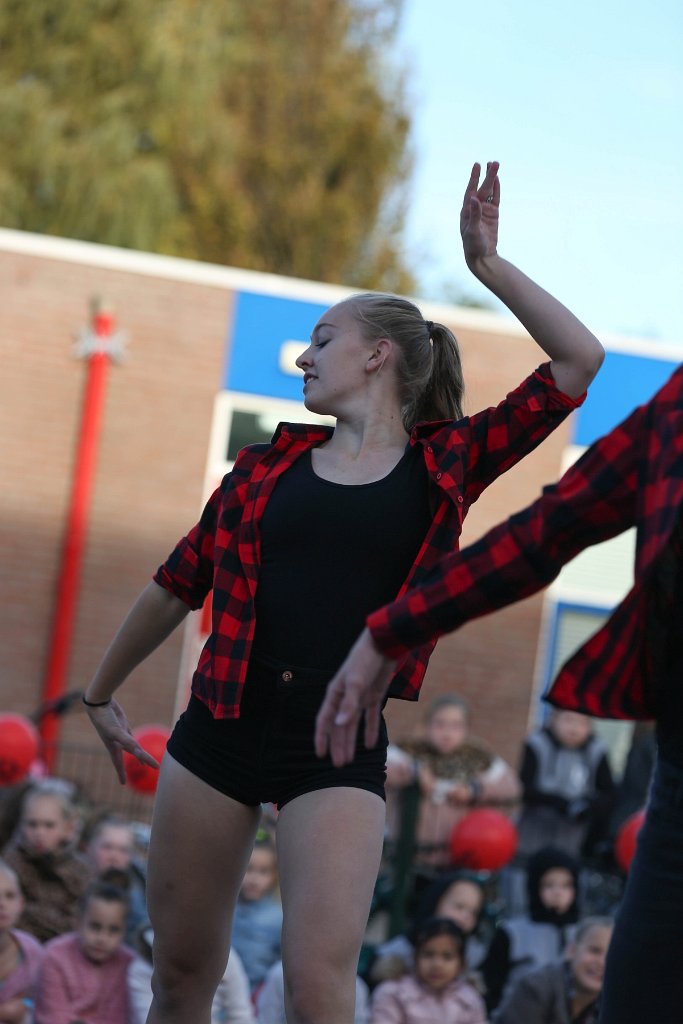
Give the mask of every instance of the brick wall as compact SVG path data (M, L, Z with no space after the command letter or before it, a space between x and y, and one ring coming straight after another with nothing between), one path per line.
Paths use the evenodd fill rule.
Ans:
M127 608L181 534L196 519L200 504L212 405L220 375L231 293L222 289L0 251L0 278L8 283L0 312L0 340L3 369L0 384L0 429L3 440L0 524L4 610L0 622L0 706L28 714L40 703L86 367L72 352L75 333L87 324L89 298L101 294L114 305L120 329L130 335L124 363L110 367L83 576L67 688L84 687ZM139 670L125 697L132 722L170 721L181 639L180 631ZM81 713L65 718L64 739L91 738L91 728Z

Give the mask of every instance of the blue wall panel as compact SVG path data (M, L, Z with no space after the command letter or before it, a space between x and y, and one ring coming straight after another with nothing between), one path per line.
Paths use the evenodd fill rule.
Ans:
M231 344L227 342L222 385L224 389L299 401L303 398L303 375L294 376L282 371L278 364L280 349L285 342L292 341L308 344L313 327L328 306L295 299L275 297L257 293L239 292L236 298Z
M609 431L626 417L634 408L648 400L667 380L678 364L672 361L608 351L602 367L592 384L585 405L578 411L576 431L574 440L577 445L586 446Z

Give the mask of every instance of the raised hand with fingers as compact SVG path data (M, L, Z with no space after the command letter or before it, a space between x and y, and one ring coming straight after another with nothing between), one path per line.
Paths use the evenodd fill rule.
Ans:
M497 250L500 194L500 183L498 175L499 165L498 161L488 162L486 173L480 186L481 165L474 163L465 193L460 220L460 226L465 258L468 264L480 258L495 255Z

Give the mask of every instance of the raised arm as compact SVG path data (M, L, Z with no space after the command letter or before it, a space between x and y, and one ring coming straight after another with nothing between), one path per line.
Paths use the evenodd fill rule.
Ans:
M577 397L585 391L602 364L604 351L599 341L567 308L497 253L500 194L499 163L494 161L488 164L483 181L479 186L481 167L475 162L465 193L460 225L466 262L473 274L509 308L551 360L551 369L557 386L568 396Z
M133 670L166 639L185 617L190 610L187 604L156 583L151 582L139 596L107 650L85 694L86 708L94 726L107 748L121 783L125 783L123 751L128 751L144 763L157 767L157 762L137 742L131 732L125 713L113 695ZM92 707L88 704L102 704L98 707Z

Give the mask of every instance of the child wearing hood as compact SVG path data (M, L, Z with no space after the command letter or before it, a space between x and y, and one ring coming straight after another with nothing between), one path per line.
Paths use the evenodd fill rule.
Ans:
M577 896L578 886L579 864L573 857L554 847L544 847L529 859L527 871L528 913L500 921L497 925L481 971L486 988L486 1000L489 1013L498 1005L506 989L524 973L561 957L566 946L573 939L579 915Z

